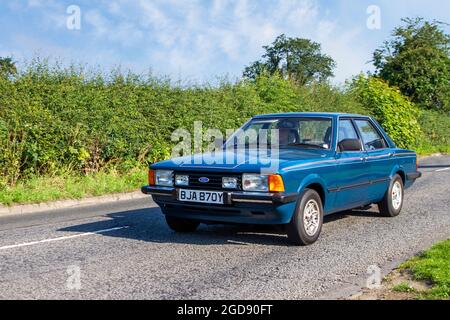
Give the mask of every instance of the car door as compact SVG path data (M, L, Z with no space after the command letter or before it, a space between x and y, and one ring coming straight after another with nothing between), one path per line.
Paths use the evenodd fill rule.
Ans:
M361 146L361 151L342 151L338 149L336 155L337 164L336 181L336 190L337 194L335 198L335 208L342 210L353 208L359 205L364 205L367 201L369 181L369 177L367 173L366 153ZM338 143L346 139L360 139L360 138L353 122L350 118L340 118L338 125Z
M368 196L373 201L378 201L382 199L389 185L389 177L393 168L393 153L384 137L378 130L374 124L368 119L355 119L354 121L362 140L367 156L368 171L371 184L369 188Z

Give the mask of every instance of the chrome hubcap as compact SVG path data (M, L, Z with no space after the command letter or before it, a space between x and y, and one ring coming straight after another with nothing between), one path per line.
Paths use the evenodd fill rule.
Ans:
M400 182L396 181L393 186L392 191L392 204L394 209L397 210L399 209L402 203L402 188Z
M318 203L314 200L309 200L305 207L303 214L303 220L305 232L306 232L308 236L314 236L317 232L319 228L320 220L320 211Z

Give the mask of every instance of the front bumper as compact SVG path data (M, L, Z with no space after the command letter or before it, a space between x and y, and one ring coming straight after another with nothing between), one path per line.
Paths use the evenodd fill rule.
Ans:
M219 205L187 202L179 201L177 197L177 189L173 188L145 186L141 188L144 194L152 195L154 202L158 204L165 215L196 220L205 222L220 223L255 224L278 225L289 223L295 210L296 204L298 197L298 193L255 193L235 191L235 192L222 191L224 194L224 204Z
M291 203L296 201L298 197L298 193L263 193L253 192L231 191L223 191L225 201L225 205L231 205L239 203L254 204L266 204L279 205ZM177 201L181 204L184 203L177 200L177 189L173 187L144 186L140 189L145 194L155 196L159 198L166 198L166 200Z

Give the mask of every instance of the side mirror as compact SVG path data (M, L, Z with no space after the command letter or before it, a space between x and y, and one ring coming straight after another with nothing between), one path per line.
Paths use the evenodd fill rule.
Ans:
M339 151L343 152L348 151L361 151L362 149L362 147L360 141L357 139L345 139L338 143L338 145Z

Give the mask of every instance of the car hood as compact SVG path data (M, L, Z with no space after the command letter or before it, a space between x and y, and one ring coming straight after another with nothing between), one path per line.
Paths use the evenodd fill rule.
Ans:
M218 171L229 170L235 172L259 172L265 168L275 172L280 171L287 166L307 164L310 162L320 161L331 157L331 152L328 150L307 150L295 148L281 149L277 152L270 153L265 157L258 157L256 150L237 151L239 150L224 152L222 156L218 156L214 158L214 154L210 153L199 154L190 156L175 158L157 163L151 166L152 169L161 169L195 171Z

